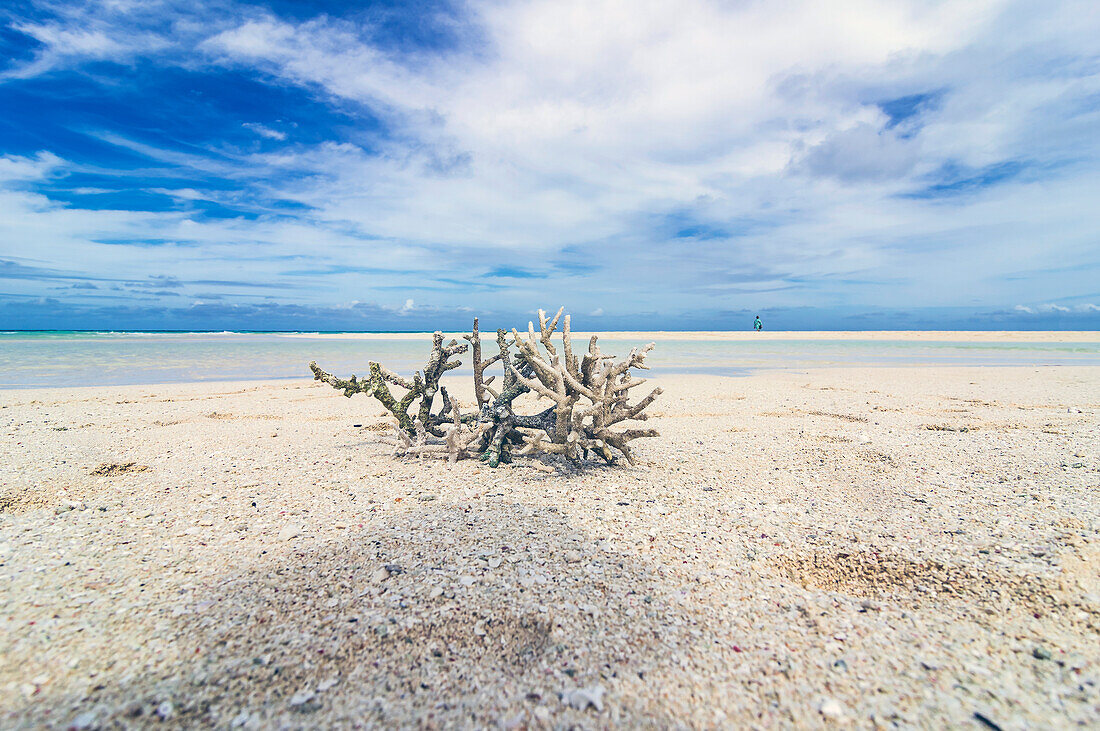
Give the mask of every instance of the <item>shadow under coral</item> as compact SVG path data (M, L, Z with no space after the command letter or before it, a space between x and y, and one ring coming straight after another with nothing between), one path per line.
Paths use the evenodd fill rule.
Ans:
M433 504L381 518L342 540L274 552L202 583L183 604L160 609L168 622L173 657L145 664L145 671L117 672L86 698L58 698L57 711L65 707L92 714L96 725L141 725L158 714L177 725L406 725L411 723L477 725L532 721L552 715L555 723L635 721L655 725L676 724L676 705L667 703L681 682L692 693L685 669L714 643L694 610L667 599L667 581L644 559L615 551L572 527L556 508L480 502L473 505ZM606 700L577 709L559 700L563 691L598 686L608 691ZM659 678L660 693L648 685Z

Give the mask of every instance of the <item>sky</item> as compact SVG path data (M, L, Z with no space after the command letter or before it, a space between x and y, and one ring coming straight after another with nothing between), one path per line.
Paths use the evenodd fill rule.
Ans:
M120 0L69 2L7 0L0 8L0 329L423 330L467 327L474 314L493 325L525 323L536 308L568 307L577 329L748 329L757 313L769 329L1100 329L1100 15L1093 0L840 1L563 0L439 2Z

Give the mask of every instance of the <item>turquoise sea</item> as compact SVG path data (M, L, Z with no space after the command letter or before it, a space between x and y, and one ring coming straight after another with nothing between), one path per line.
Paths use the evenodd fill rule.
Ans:
M116 385L179 382L309 378L308 361L314 360L336 374L365 373L368 360L378 360L397 372L409 374L423 366L432 339L428 333L421 339L336 339L307 334L257 333L51 332L0 332L0 388ZM766 340L732 341L675 339L674 334L658 342L648 361L654 375L691 372L740 376L759 369L847 366L940 365L1032 366L1041 365L1100 365L1100 341L1067 343L885 341L853 340ZM641 342L601 338L603 352L622 355ZM489 353L495 353L495 343L485 343ZM460 375L467 367L452 373Z

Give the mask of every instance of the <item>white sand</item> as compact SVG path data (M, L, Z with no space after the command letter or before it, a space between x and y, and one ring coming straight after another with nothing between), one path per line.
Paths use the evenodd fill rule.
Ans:
M1100 725L1100 368L879 368L660 379L667 393L653 408L662 438L636 441L641 466L544 475L529 469L397 460L372 440L380 408L365 397L348 398L312 382L182 385L0 392L0 718L4 727L143 726L163 715L170 726L521 726L812 726L831 722L934 727L974 725L978 714L1005 728ZM590 687L602 707L572 708L558 694ZM130 462L150 469L96 477L98 464Z

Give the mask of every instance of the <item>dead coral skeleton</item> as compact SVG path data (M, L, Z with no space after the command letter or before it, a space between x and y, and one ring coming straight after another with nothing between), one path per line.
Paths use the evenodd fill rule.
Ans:
M529 322L527 332L496 330L497 354L484 360L477 318L465 345L453 340L445 344L442 332L434 333L432 350L425 368L409 381L376 362L369 362L369 378L360 380L354 375L345 381L310 363L315 378L350 396L361 393L375 397L394 417L394 435L389 441L400 455L447 458L451 463L466 457L478 457L493 467L512 461L512 457L555 453L578 465L592 453L610 464L616 461L616 451L634 465L635 459L628 443L637 438L659 436L655 429L615 428L623 422L647 420L645 410L662 391L658 387L632 405L629 393L646 381L632 377L631 369L647 369L645 359L654 344L632 349L622 361L601 352L595 336L590 339L586 353L574 355L569 318L561 308L551 320L540 309L538 330ZM463 414L458 403L439 382L442 375L462 364L454 357L472 349L474 390L478 410ZM549 407L535 414L516 414L512 402L527 392L552 402ZM486 377L486 370L499 363L503 372ZM392 394L390 385L406 390L399 398ZM442 396L439 411L433 411L436 395ZM561 322L560 343L552 340ZM499 390L492 387L500 374Z

